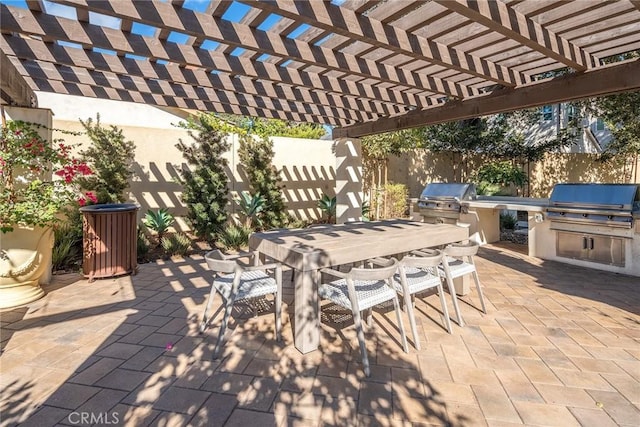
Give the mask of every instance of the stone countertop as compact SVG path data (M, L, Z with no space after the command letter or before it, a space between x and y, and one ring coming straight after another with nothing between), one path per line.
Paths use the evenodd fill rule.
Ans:
M517 210L533 212L545 212L548 205L549 200L541 198L514 197L504 196L479 196L474 200L462 201L461 205L473 208L500 209Z

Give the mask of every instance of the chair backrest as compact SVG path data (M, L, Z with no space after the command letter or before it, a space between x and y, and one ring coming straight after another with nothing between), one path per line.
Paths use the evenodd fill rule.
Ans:
M426 254L423 256L411 256L413 255L406 256L401 260L400 264L407 267L422 268L427 268L434 267L438 266L441 262L444 255L442 251L435 249L428 249L426 250L421 250L420 252Z
M209 252L205 255L205 259L210 270L219 273L230 273L235 272L238 267L239 267L235 259L226 259L226 257L220 250L214 250Z
M390 264L387 266L376 268L354 268L349 271L348 276L351 280L356 281L371 281L384 280L388 279L393 276L396 272L398 267L398 261L394 258L390 258Z
M448 246L444 250L446 255L453 257L470 257L476 255L478 251L479 247L478 243L470 240L464 243L455 243Z

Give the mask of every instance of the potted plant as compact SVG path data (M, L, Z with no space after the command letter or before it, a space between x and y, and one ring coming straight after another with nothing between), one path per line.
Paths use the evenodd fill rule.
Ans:
M21 121L8 121L2 124L0 144L0 309L29 303L45 294L39 285L47 283L50 279L53 236L51 227L58 219L61 209L75 200L83 204L88 200L96 200L91 192L81 194L76 181L78 177L91 174L90 167L70 155L72 147L59 140L49 143L40 136L35 125Z

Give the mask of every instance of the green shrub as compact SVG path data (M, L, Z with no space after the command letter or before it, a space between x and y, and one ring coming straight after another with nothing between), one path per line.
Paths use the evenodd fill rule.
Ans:
M238 251L248 246L249 237L252 231L251 229L246 227L232 224L221 230L218 234L218 242L222 247L223 249L230 250L234 250Z
M382 188L377 197L375 197L370 210L377 212L379 216L378 219L400 218L406 216L408 192L406 185L403 184L387 183ZM376 206L376 201L380 205Z
M195 233L200 237L212 241L215 234L227 221L228 188L228 179L225 170L228 166L228 162L223 156L231 146L227 140L228 132L222 128L217 118L210 114L201 114L197 119L186 122L181 122L178 126L188 129L188 134L196 141L191 144L185 144L181 139L176 146L182 153L188 165L180 170L179 182L183 186L182 199L188 209L187 218Z
M191 247L191 240L188 236L183 233L179 232L165 236L160 240L160 243L165 252L166 253L171 256L178 255L182 256L187 254Z
M500 216L500 229L503 230L507 229L512 230L515 228L515 225L517 221L516 217L508 213L501 213Z
M135 144L131 141L126 140L121 129L115 126L103 127L100 123L100 117L98 114L95 122L90 118L85 121L80 121L92 143L87 149L80 152L82 158L95 173L79 180L83 189L93 191L97 198L97 203L115 203L127 201L125 192L129 186L129 181L133 174L132 166L135 155Z
M329 198L329 196L324 193L322 197L318 202L318 206L324 214L326 214L328 223L334 223L335 218L336 214L336 210L337 206L336 197Z
M137 232L137 257L139 261L146 259L146 255L149 253L150 247L150 242L144 231L143 227L138 227Z
M513 185L521 189L528 181L526 173L509 161L500 161L486 164L479 169L473 178L478 184L477 190L479 194L490 195L510 192L505 189Z
M245 227L253 229L254 223L258 226L260 226L262 222L260 216L264 209L266 200L258 193L253 196L246 192L241 192L238 202L241 210L245 218Z
M166 208L161 208L156 212L149 210L143 220L144 225L148 228L156 232L158 236L158 240L162 240L163 236L167 232L169 228L175 221L174 216L170 214Z
M240 134L238 155L244 171L247 176L252 194L261 194L264 199L264 208L261 215L262 226L267 229L278 228L286 226L290 220L282 194L280 183L280 172L273 165L273 142L266 136L257 136L250 134Z
M53 270L67 270L76 267L80 264L82 257L82 229L78 235L78 228L69 223L64 223L61 225L57 225L53 227L55 241L52 254L52 260Z

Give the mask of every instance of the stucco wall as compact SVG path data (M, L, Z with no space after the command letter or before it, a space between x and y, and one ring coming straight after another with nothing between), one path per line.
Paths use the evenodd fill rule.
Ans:
M70 96L38 93L39 105L45 105L53 111L53 128L77 132L84 131L78 119L95 118L99 112L101 124L119 126L126 138L135 141L136 149L134 170L135 174L130 186L130 199L140 204L139 217L148 210L167 206L174 215L181 216L186 214L186 209L180 200L181 188L176 179L179 170L183 165L182 153L174 146L181 139L186 142L193 142L186 130L173 126L187 116L150 106ZM333 197L335 189L335 167L334 141L276 137L272 139L274 143L274 164L281 172L284 197L290 213L297 219L317 219L322 215L316 204L324 192ZM238 162L238 136L230 135L232 148L225 156L229 162L227 173L230 178L229 188L232 197L239 191L248 191L247 179ZM77 136L54 132L53 138L64 138L67 143L88 145L89 139L83 135ZM182 229L188 228L184 220L180 219L177 228ZM230 209L235 213L236 205L231 202Z
M459 164L451 153L433 153L426 150L415 150L400 156L391 156L388 167L388 180L397 183L405 183L408 187L410 197L414 198L419 196L427 183L432 182L460 182L460 176L467 178L484 163L480 157L470 157L464 165ZM530 181L530 196L547 198L554 184L560 182L621 182L624 175L622 168L596 161L596 156L591 154L575 153L551 153L546 155L543 161L531 164L528 173ZM636 177L635 182L640 183L640 177Z

